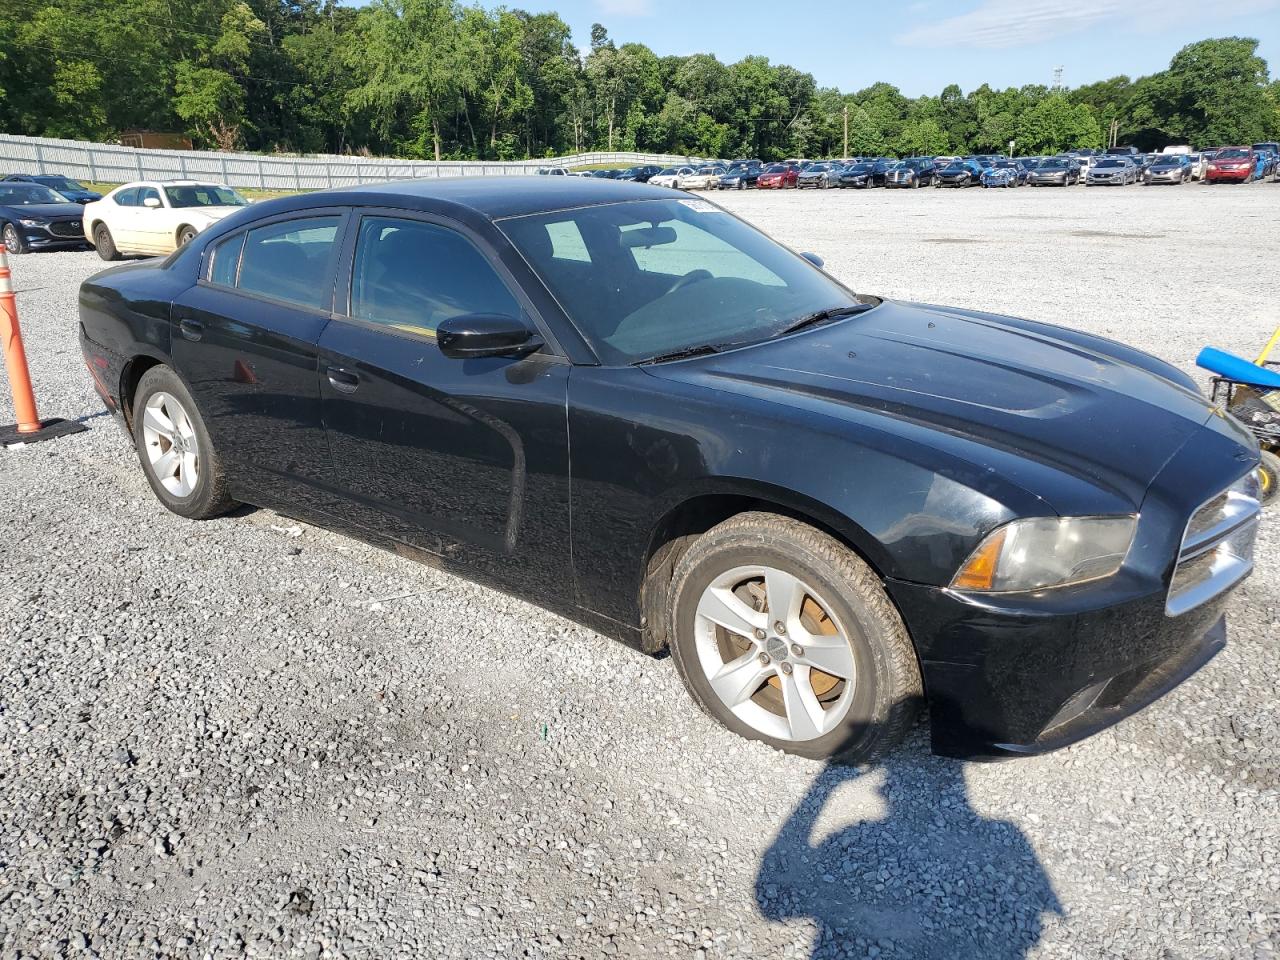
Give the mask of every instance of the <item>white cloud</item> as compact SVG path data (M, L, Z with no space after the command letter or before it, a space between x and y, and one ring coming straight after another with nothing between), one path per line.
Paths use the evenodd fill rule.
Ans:
M613 16L626 17L641 17L650 15L652 10L649 0L596 0L596 4L602 13Z
M971 47L997 49L1025 46L1084 30L1107 21L1136 27L1149 17L1158 17L1165 23L1213 15L1214 11L1199 0L1055 0L983 0L976 8L968 12L918 26L894 38L899 45L921 47ZM1247 0L1238 13L1250 13L1275 6L1278 0Z

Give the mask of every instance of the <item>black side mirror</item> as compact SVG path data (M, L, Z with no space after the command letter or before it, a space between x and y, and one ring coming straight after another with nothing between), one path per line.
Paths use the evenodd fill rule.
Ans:
M518 357L534 351L543 345L543 341L524 320L506 315L474 313L454 316L441 321L436 331L438 347L445 356L457 359L503 356Z
M824 260L819 256L811 252L801 252L800 256L808 261L816 267L820 269L824 268Z

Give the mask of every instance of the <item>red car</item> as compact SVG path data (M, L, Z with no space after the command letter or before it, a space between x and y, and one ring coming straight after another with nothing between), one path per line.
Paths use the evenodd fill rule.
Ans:
M776 163L768 166L760 174L756 184L758 189L773 189L796 188L800 168L797 164Z
M1219 149L1213 159L1209 162L1204 179L1207 183L1221 182L1246 182L1253 176L1256 159L1251 149L1244 146L1234 146Z

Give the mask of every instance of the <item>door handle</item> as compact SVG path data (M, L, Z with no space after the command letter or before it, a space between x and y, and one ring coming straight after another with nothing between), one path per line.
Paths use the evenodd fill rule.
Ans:
M327 367L326 374L331 385L340 392L349 394L354 392L359 384L359 376L355 373L340 367Z
M184 319L179 322L180 330L184 338L193 341L200 341L203 335L203 326L199 323L188 319Z

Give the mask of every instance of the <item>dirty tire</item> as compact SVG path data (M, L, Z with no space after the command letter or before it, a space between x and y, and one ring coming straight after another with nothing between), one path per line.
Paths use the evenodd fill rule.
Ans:
M229 494L226 476L197 406L182 380L168 366L158 365L148 370L140 380L132 404L132 427L135 445L144 473L156 497L172 512L189 519L208 519L224 513L236 505ZM143 419L148 400L158 392L167 393L180 404L194 431L199 461L198 480L187 496L177 496L164 487L151 464L146 447Z
M852 763L865 763L889 752L903 740L917 718L922 700L922 684L915 650L901 618L870 566L832 537L800 521L770 513L750 512L728 519L696 539L676 564L669 595L667 631L673 660L690 695L703 711L733 732L784 751L815 759ZM735 567L761 563L800 577L822 594L847 629L858 673L851 703L841 723L821 737L800 741L775 738L761 733L734 715L712 689L696 653L695 624L698 605L706 587L719 575Z
M109 229L104 223L100 223L95 228L93 232L94 246L101 259L105 261L118 261L121 257Z

